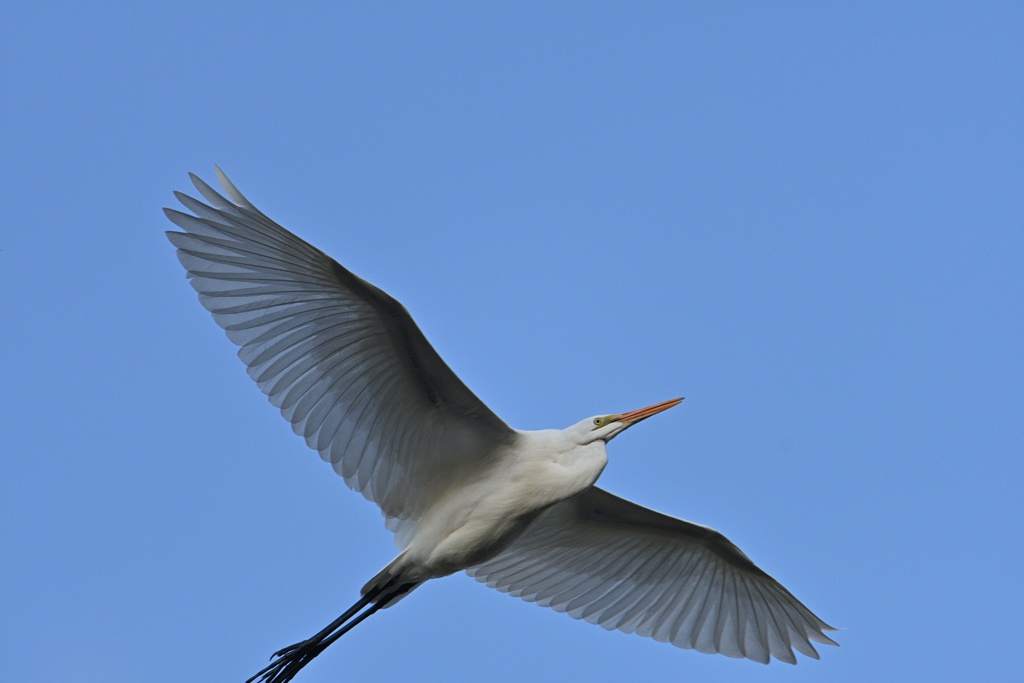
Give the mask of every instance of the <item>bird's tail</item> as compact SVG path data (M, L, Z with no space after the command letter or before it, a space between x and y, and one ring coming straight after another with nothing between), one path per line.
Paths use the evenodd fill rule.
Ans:
M378 610L393 604L417 587L422 581L414 582L402 581L400 577L389 576L387 567L363 588L361 598L334 621L311 638L281 649L273 654L271 663L252 677L245 683L287 683L308 663L339 638Z

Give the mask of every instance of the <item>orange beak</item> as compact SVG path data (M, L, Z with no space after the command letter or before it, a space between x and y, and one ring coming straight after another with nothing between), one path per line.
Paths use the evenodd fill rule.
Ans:
M618 416L617 421L623 422L629 427L645 419L679 404L685 399L679 398L658 403L648 407L626 413Z

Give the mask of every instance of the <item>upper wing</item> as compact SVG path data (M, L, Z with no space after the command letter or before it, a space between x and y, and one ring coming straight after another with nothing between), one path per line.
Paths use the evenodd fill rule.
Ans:
M352 487L379 505L389 519L414 521L441 492L487 467L501 444L514 438L514 432L468 389L436 353L403 306L381 290L352 274L332 259L275 223L248 202L218 168L217 176L230 202L193 175L192 182L211 206L179 193L175 195L195 216L165 208L166 216L185 232L167 232L201 302L240 350L238 355L248 367L249 374L293 427Z
M601 626L646 636L681 647L768 663L770 655L789 663L797 663L791 647L808 656L819 658L810 640L836 645L822 632L832 630L778 583L750 561L733 543L712 529L657 513L594 487L579 496L557 504L541 515L501 556L466 572L488 586Z

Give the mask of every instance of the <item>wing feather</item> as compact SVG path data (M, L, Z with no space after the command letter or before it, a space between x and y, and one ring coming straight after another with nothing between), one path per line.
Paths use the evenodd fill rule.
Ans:
M205 202L181 193L175 194L190 214L166 208L166 215L182 232L167 232L199 300L236 345L249 374L301 437L355 489L379 505L389 520L388 526L406 541L420 514L449 487L474 478L515 438L515 433L481 402L444 363L402 306L384 292L362 280L258 211L217 167L216 173L226 198L193 174L189 176Z
M717 531L645 509L594 487L585 493L549 508L506 550L491 561L466 571L474 578L501 591L599 625L675 644L679 647L767 663L771 657L790 663L797 663L793 650L817 659L818 654L809 641L836 644L823 633L831 629Z

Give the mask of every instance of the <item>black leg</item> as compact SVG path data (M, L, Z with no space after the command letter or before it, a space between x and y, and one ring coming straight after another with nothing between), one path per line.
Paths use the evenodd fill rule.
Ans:
M329 625L308 639L281 649L272 655L272 662L245 683L288 683L307 664L343 635L398 596L404 594L419 584L400 585L396 590L390 582L370 591Z

